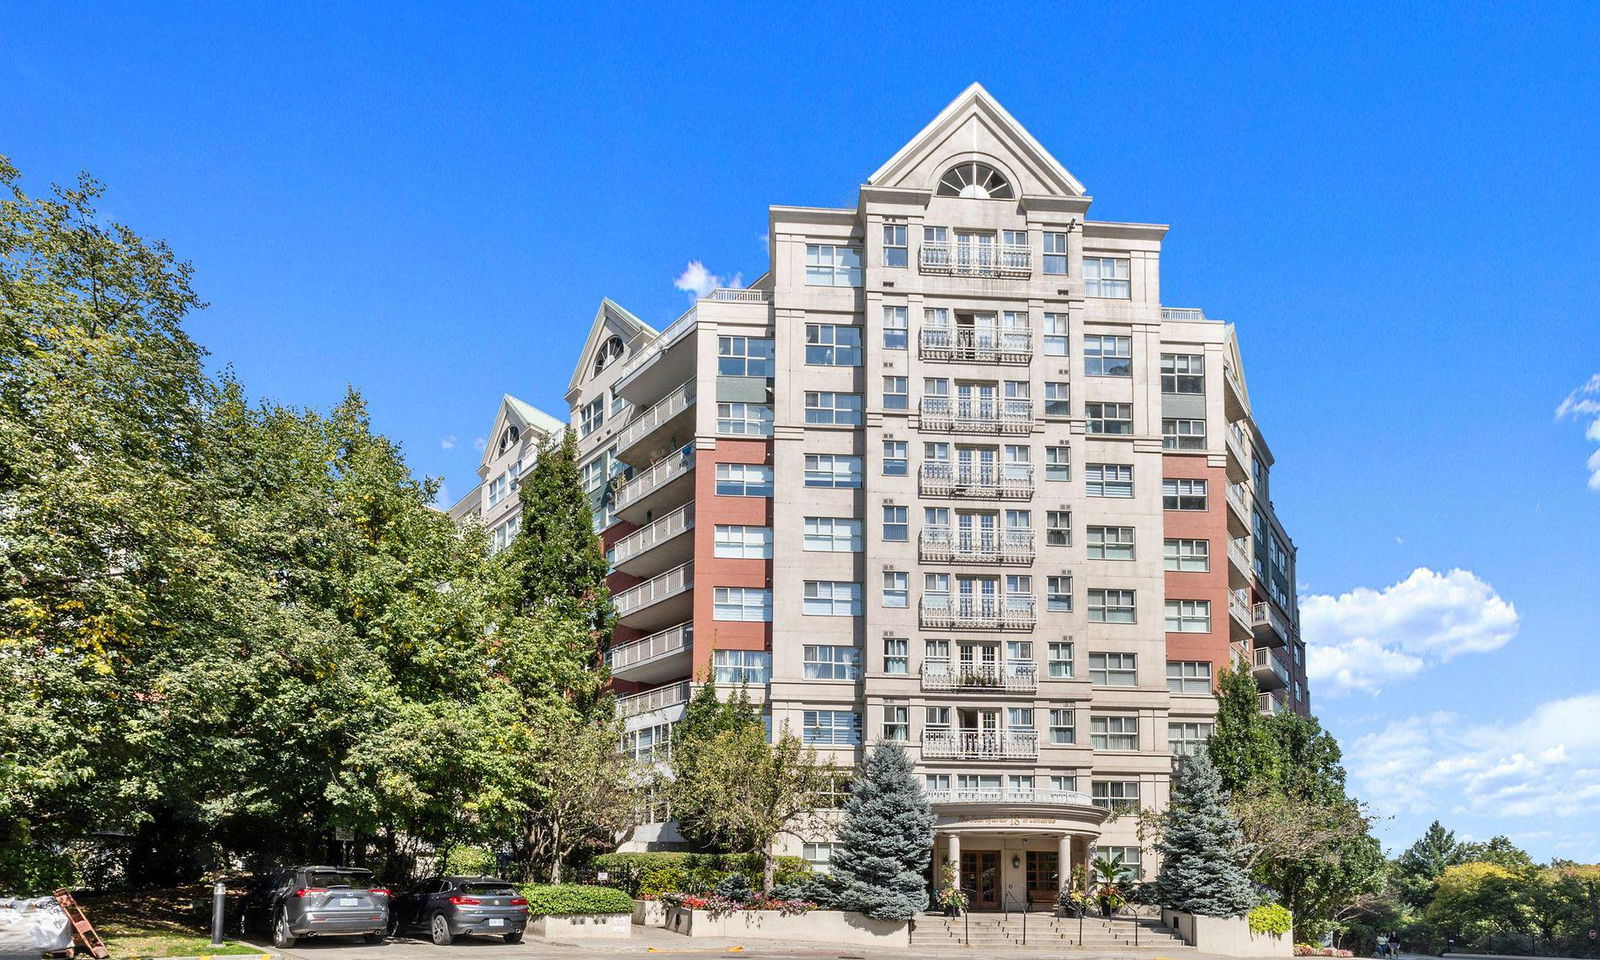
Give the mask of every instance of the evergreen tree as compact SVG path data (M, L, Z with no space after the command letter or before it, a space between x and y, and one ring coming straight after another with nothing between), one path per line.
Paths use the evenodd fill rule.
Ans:
M1163 858L1161 871L1153 886L1156 899L1164 907L1183 912L1218 917L1242 915L1258 902L1245 867L1248 853L1238 822L1228 808L1228 797L1215 768L1203 753L1186 761L1176 782L1171 805L1162 817L1162 838L1156 845Z
M882 741L873 748L853 782L839 836L842 846L833 856L832 868L842 887L837 900L840 909L858 911L876 920L906 921L929 906L924 873L931 849L933 817L928 799L914 774L912 761L899 745Z
M1233 667L1222 669L1218 679L1218 711L1213 732L1207 743L1207 752L1225 790L1235 794L1248 786L1262 787L1280 781L1282 767L1277 746L1260 711L1257 685L1249 667L1240 662Z
M599 539L594 532L591 505L582 485L577 459L577 442L574 432L568 427L558 443L548 444L540 452L531 471L522 475L518 497L523 506L520 532L507 553L507 565L514 573L520 592L521 608L526 612L553 606L569 611L595 630L600 650L608 643L615 616L605 582L608 565Z

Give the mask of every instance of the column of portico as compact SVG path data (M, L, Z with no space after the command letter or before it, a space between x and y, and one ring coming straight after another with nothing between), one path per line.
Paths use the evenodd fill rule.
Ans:
M961 885L960 835L953 832L948 835L947 856L951 865L953 882L953 886L959 890Z
M1070 882L1072 870L1071 854L1072 846L1072 834L1062 834L1058 839L1058 887L1065 889Z

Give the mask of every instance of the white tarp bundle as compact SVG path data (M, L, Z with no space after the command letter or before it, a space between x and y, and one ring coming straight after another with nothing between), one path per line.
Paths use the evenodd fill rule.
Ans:
M0 898L0 960L39 960L41 953L66 950L74 946L71 925L59 903L51 896L31 899Z

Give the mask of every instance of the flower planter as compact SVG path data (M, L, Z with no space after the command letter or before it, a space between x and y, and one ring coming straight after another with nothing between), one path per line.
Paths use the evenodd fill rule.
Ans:
M772 939L812 942L906 947L910 944L909 923L874 920L856 912L817 910L791 916L769 910L739 910L715 918L706 910L667 907L665 928L690 937L726 937Z
M529 930L537 936L556 939L577 938L628 938L632 936L632 915L627 913L610 914L562 915L538 915L530 918Z

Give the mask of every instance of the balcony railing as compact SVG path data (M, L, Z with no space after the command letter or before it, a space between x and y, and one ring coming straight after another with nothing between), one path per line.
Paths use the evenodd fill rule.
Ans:
M987 499L1028 498L1034 493L1034 475L1032 466L1027 464L987 465L966 465L939 460L923 461L919 469L919 493L929 496L957 496Z
M1230 618L1240 629L1238 638L1242 639L1250 634L1253 628L1253 619L1248 598L1247 591L1243 589L1229 590L1228 598Z
M1292 680L1289 670L1271 648L1259 648L1253 651L1253 663L1255 675L1266 688L1286 688Z
M1032 331L1026 328L980 329L946 326L923 326L920 335L920 358L931 360L949 360L979 362L1025 363L1032 359L1033 351Z
M1038 679L1036 664L1029 662L985 663L965 663L935 659L924 661L921 676L921 685L923 690L997 690L1030 692L1037 689Z
M1237 371L1231 363L1225 363L1223 367L1225 386L1225 414L1230 421L1242 419L1249 415L1249 406L1243 383L1240 379Z
M927 791L927 797L932 804L1022 804L1080 806L1091 806L1093 802L1090 796L1081 792L1053 790L1042 788L997 788L993 789L960 789Z
M680 333L697 322L697 307L691 307L662 330L650 346L640 351L626 361L619 378L619 382L661 354L665 348L675 342ZM771 297L770 292L740 288L716 288L697 301L768 302Z
M1183 322L1203 322L1206 318L1202 308L1188 308L1162 307L1161 316L1163 320Z
M1257 636L1262 642L1277 645L1285 643L1291 638L1291 627L1289 621L1270 603L1262 601L1256 603L1253 608L1252 627Z
M1039 740L1036 732L927 731L923 736L922 753L923 759L1036 759L1039 751Z
M919 536L919 557L926 562L957 562L1011 564L1031 563L1035 554L1032 530L972 531L935 526L924 528Z
M1229 538L1228 547L1228 556L1230 561L1248 577L1251 570L1251 563L1246 538Z
M936 595L923 597L919 605L920 622L923 627L959 629L1030 629L1036 624L1036 605L1033 597L1015 596L1004 598L957 598Z
M693 584L693 565L691 561L617 594L614 601L617 615L623 617L653 604L691 589Z
M621 511L649 493L692 470L695 464L695 454L693 445L689 444L669 455L623 484L617 489L614 499L614 510Z
M694 527L694 503L688 503L618 540L612 547L612 565L619 566L666 541L678 536Z
M695 380L690 380L681 385L631 420L618 435L616 449L619 454L647 436L695 404L697 398Z
M1274 693L1260 693L1259 698L1259 705L1261 713L1273 715L1281 712L1287 708L1286 698L1280 694Z
M692 623L682 623L635 641L612 648L607 653L607 664L614 673L645 662L686 651L692 642L693 631Z
M962 276L1026 278L1032 274L1032 251L1029 246L1018 244L983 244L940 241L927 241L921 246L919 260L921 272Z
M922 399L920 407L921 427L955 432L1017 434L1024 434L1032 431L1033 415L1031 401L1016 399L956 399L927 397Z
M687 703L690 695L690 682L684 680L635 694L618 698L616 702L616 715L620 718L625 718L666 709L670 707Z

